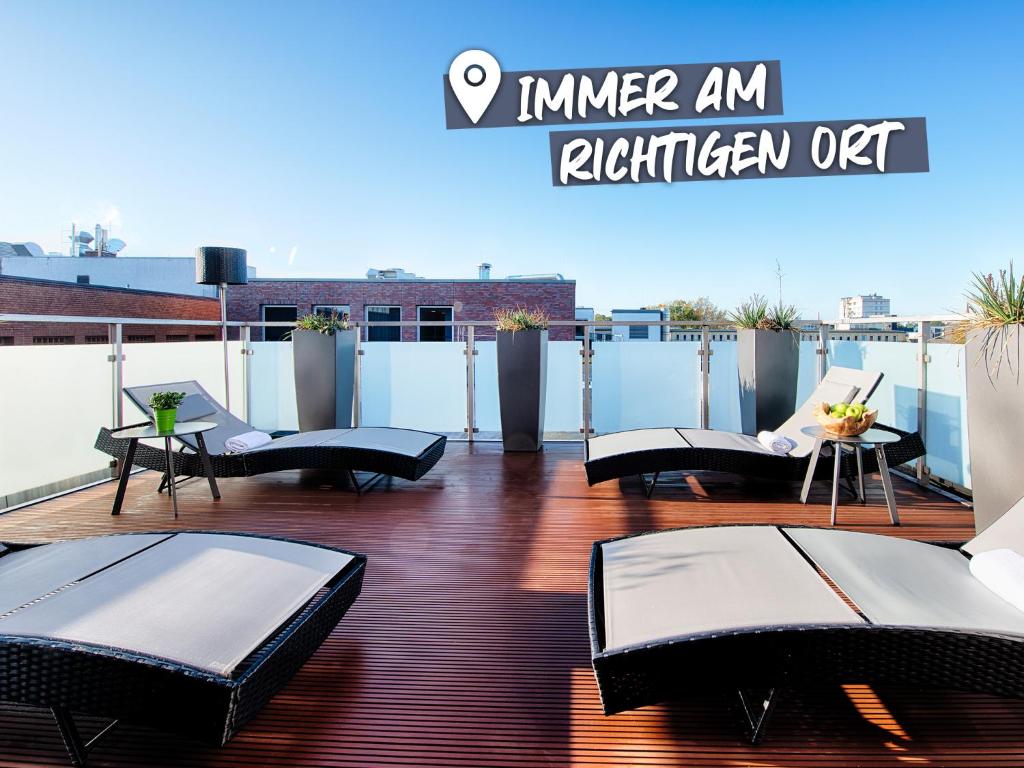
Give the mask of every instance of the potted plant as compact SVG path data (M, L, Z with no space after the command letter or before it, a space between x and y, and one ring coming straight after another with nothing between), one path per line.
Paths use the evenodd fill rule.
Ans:
M530 310L518 307L513 309L501 309L495 312L499 395L503 445L505 451L540 451L543 446L543 437L547 375L548 317L540 310Z
M299 427L301 431L352 427L353 393L356 360L355 351L357 330L350 328L348 316L332 312L308 314L298 319L295 328L290 335L293 346L294 372Z
M979 533L1006 512L1024 495L1024 475L1020 470L1021 437L1024 433L1024 389L1021 385L1021 346L1024 342L1021 326L1024 321L1024 278L1017 280L1012 263L1008 270L1000 271L998 276L975 274L971 288L966 295L968 306L964 319L954 328L955 337L965 340L967 420L975 522Z
M156 427L159 433L168 433L174 431L177 409L185 398L185 393L181 392L161 391L152 394L149 400L149 405L153 409Z
M796 326L797 314L795 307L779 303L771 307L763 296L755 294L728 316L737 329L737 354L742 432L753 436L763 430L776 429L795 412L799 361L799 334Z

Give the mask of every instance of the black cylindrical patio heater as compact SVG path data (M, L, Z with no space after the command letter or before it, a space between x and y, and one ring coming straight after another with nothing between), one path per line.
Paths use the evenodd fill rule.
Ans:
M196 284L218 285L219 289L224 366L225 388L225 405L230 411L230 393L226 299L227 285L238 285L248 283L246 249L220 246L203 246L196 249Z

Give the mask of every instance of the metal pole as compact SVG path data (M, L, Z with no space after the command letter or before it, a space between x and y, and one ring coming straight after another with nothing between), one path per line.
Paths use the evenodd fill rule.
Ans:
M819 384L824 379L827 372L827 356L830 326L826 324L819 324L818 335L818 345L816 350L817 360L817 376Z
M701 344L698 354L700 358L701 389L700 400L700 429L709 429L710 417L710 382L709 378L710 368L710 357L712 353L710 346L709 325L701 326Z
M467 386L466 392L467 420L466 432L468 442L473 443L476 431L475 423L475 357L477 353L475 346L475 328L471 326L466 326L465 331L466 378Z
M220 283L219 289L221 316L221 322L223 354L225 393L225 407L229 412L231 407L230 398L230 388L229 365L227 313L226 302L227 283Z
M109 324L108 329L108 336L111 346L111 354L107 357L112 364L112 422L115 429L124 426L123 401L122 397L123 377L123 326L119 324ZM120 477L123 472L130 472L131 466L124 467L119 459L113 463L114 476Z
M361 344L361 330L358 324L356 326L357 332L355 336L355 352L354 363L353 386L352 423L353 427L359 427L361 419L361 358L364 353Z
M918 367L917 429L921 436L922 441L926 443L927 411L927 392L928 366L930 359L928 352L928 337L931 331L931 324L927 321L921 321L918 326L920 335L919 344ZM923 486L928 486L930 472L925 456L916 459L916 476L919 483Z
M108 334L111 345L111 353L108 359L112 364L112 419L114 428L119 428L124 425L122 392L123 384L123 363L124 359L123 348L123 326L119 324L110 324L108 328Z
M585 331L583 340L581 373L582 377L582 430L585 447L592 432L592 360L593 352L589 326L585 326Z
M252 374L251 367L251 357L254 352L251 345L251 328L248 324L241 328L241 333L243 364L242 372L243 382L243 420L251 423Z

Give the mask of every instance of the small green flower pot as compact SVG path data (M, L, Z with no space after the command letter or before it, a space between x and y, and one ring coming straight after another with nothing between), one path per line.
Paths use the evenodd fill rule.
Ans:
M165 432L172 432L175 424L177 408L173 409L158 409L154 411L157 430L162 433Z

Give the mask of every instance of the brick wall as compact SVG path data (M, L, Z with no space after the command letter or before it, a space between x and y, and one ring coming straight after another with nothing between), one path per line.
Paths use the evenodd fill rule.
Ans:
M417 308L421 306L452 306L454 320L492 320L495 308L520 306L543 309L552 320L575 320L575 281L520 281L486 280L451 281L411 280L255 280L245 285L230 286L228 292L228 317L233 321L262 321L262 307L266 305L295 305L299 316L310 313L314 305L349 305L353 320L365 320L365 307L369 305L400 306L402 321L418 319ZM552 327L550 335L551 340L573 340L574 327ZM402 340L416 341L417 328L402 328ZM493 338L493 330L479 328L476 332L478 339ZM253 330L253 339L262 338L258 328Z
M128 317L220 321L219 300L211 298L25 278L0 275L0 313L79 316ZM46 323L0 323L0 345L17 345L47 343L106 343L108 335L107 325ZM171 341L206 337L221 338L218 326L157 326L133 325L123 327L124 340Z

